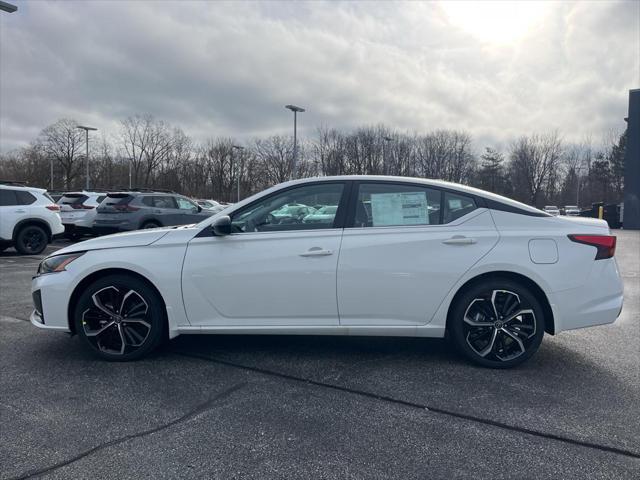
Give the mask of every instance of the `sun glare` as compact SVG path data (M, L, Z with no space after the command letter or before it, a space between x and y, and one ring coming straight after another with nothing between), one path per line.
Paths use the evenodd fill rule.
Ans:
M525 36L532 27L541 20L548 6L547 2L523 1L455 1L451 0L440 3L452 26L463 30L483 41L495 43L512 43Z

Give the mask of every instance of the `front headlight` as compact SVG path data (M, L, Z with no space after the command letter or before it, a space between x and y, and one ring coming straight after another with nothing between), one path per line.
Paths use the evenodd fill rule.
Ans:
M76 259L83 255L86 252L75 252L75 253L56 255L45 258L39 265L37 272L37 275L60 272L65 270L67 265L68 265Z

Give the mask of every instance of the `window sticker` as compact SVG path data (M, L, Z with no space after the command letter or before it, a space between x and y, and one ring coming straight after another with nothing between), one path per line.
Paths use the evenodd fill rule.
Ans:
M462 205L462 200L460 199L449 199L448 201L450 210L457 210L463 208Z
M404 192L402 193L389 193L371 194L372 222L372 226L412 225L429 224L428 210L427 205L427 198L425 192Z

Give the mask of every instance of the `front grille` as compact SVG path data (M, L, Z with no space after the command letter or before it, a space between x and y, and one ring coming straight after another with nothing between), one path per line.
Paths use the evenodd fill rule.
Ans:
M37 290L32 293L32 295L34 306L41 318L43 323L44 323L44 318L42 305L41 292L40 290Z

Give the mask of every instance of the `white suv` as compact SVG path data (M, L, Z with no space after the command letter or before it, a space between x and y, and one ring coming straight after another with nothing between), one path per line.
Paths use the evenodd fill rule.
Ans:
M60 208L47 193L45 189L29 187L13 182L0 182L0 252L13 245L19 253L32 255L41 253L54 236L64 232L59 213Z
M103 192L94 192L83 191L79 192L69 192L64 194L57 202L60 207L60 214L65 230L66 237L75 238L87 233L91 233L94 221L97 214L97 207L106 198L107 194Z

